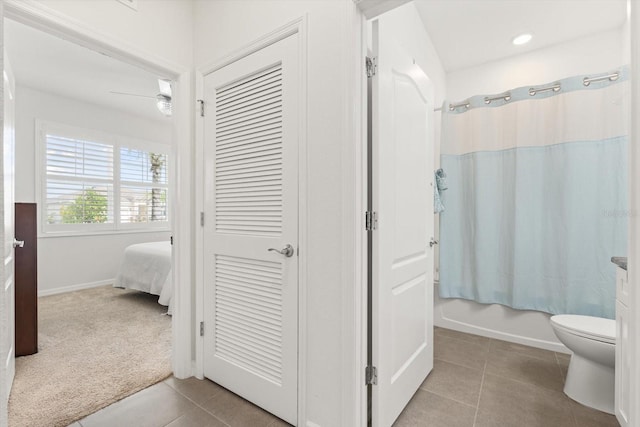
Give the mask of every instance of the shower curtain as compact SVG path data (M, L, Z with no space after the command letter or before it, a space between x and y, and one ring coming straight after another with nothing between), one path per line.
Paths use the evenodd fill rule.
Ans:
M613 318L615 313L615 270L610 261L611 256L625 255L627 250L627 149L629 88L628 68L617 70L618 78L584 82L585 76L572 77L547 85L519 88L497 96L476 96L451 109L443 107L441 165L448 177L448 189L441 197L446 210L440 214L440 296L444 298L462 298L484 303L498 303L518 309L536 310L556 314L580 314Z

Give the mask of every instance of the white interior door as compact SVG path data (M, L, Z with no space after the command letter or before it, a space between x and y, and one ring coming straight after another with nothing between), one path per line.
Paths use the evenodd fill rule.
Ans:
M395 43L391 32L386 30L384 19L380 19L373 24L373 45L378 68L372 82L373 110L372 122L373 144L373 208L378 218L377 229L373 232L372 337L373 364L377 369L377 385L373 386L372 418L375 426L391 426L433 367L433 251L429 243L433 233L433 165L434 141L432 84L422 70L416 65L411 54Z
M299 88L298 35L292 35L215 71L204 78L205 123L204 138L205 189L204 246L205 283L204 298L204 375L268 411L293 424L297 421L298 283L298 132Z
M15 318L14 309L15 305L14 270L14 162L15 140L15 80L8 59L5 54L4 59L3 99L4 103L3 128L3 157L2 161L3 193L2 215L4 224L2 236L3 263L1 268L2 274L2 282L0 308L1 337L0 354L2 377L0 386L1 392L0 425L6 425L7 405L15 372Z

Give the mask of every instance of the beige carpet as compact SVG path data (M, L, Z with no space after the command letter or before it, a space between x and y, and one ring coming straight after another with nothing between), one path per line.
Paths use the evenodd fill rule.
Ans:
M171 374L170 362L171 318L165 314L167 308L157 304L157 296L104 286L97 288L39 298L39 354L16 358L16 375L9 403L10 427L65 426L125 397L162 380Z

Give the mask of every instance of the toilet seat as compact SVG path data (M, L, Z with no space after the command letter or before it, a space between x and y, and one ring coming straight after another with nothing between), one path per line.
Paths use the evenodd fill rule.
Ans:
M576 315L555 315L550 318L551 323L558 328L562 329L569 333L590 339L610 344L615 344L616 330L616 325L614 320L590 316Z

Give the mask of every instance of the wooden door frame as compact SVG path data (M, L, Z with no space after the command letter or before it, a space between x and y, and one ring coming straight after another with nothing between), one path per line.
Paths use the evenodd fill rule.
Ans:
M172 298L173 307L172 326L172 371L177 378L185 378L192 375L192 355L191 351L193 331L191 317L192 282L191 277L191 205L191 175L192 131L191 120L193 109L190 97L192 83L190 70L137 48L118 39L106 36L38 2L26 0L4 0L4 10L2 19L8 18L87 48L149 71L156 74L171 77L175 81L174 99L176 106L174 110L172 137L173 176L171 188L173 202L171 228L174 235L173 271L174 294Z
M299 424L306 419L306 353L305 332L307 324L306 310L301 310L307 298L307 279L308 217L306 208L307 204L308 186L306 173L307 167L307 73L307 17L303 16L287 24L238 49L230 54L196 69L195 74L195 94L200 101L204 98L204 77L209 74L294 34L298 35L299 85L300 94L299 99L300 110L298 128L299 139L298 152L298 178L299 182L298 197L298 245L299 249L298 270L298 374L297 418ZM197 110L195 128L195 158L200 160L195 163L195 211L203 213L205 188L204 151L205 138L204 131L204 119ZM194 253L200 255L195 257L196 282L195 293L195 317L197 326L204 321L204 291L205 281L204 238L204 226L199 226L196 231L195 246ZM204 379L204 336L197 335L195 345L195 374L197 378ZM204 106L206 110L206 99Z

